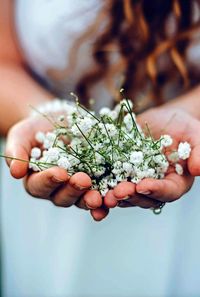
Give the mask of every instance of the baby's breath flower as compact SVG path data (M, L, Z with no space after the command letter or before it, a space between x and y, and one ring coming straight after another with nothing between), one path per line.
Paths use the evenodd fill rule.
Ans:
M42 143L44 142L45 138L45 134L44 133L39 131L39 132L36 133L35 138L37 142Z
M183 168L180 164L176 163L178 164L175 164L175 170L177 174L182 175L183 175Z
M58 121L63 122L65 120L65 116L64 115L60 115L58 118Z
M189 158L191 151L191 147L189 143L187 142L181 142L178 147L178 155L180 159L184 160L188 158Z
M123 99L122 101L121 99L120 106L125 105L129 110L129 105L131 110L133 109L133 102L131 100L127 99Z
M37 164L37 160L34 158L30 158L29 169L31 169L36 172L40 171L40 169L38 165Z
M68 174L73 174L79 171L84 172L91 176L92 182L92 188L99 190L102 196L105 196L109 189L113 189L118 183L127 180L137 184L144 178L164 178L169 166L169 161L174 163L175 171L179 174L183 174L183 169L181 165L177 163L180 159L188 159L191 149L187 142L179 144L178 150L169 155L168 160L164 153L164 148L169 147L172 143L172 138L168 135L161 136L160 139L153 139L150 132L147 137L137 123L136 116L132 111L133 103L124 99L112 110L106 106L99 111L99 118L93 111L89 111L79 104L71 104L64 109L64 114L57 117L58 123L55 123L54 130L46 133L40 132L36 134L35 138L42 148L32 148L29 167L34 171L38 171L46 169L56 165L68 171ZM66 126L60 124L66 119ZM58 106L54 105L55 109L58 110Z
M36 147L34 147L33 149L32 147L31 153L31 157L37 159L39 159L41 155L41 149Z
M50 162L57 161L59 158L60 153L60 149L56 148L57 147L53 147L49 149L46 155L48 158Z
M131 163L125 162L124 162L122 166L124 171L126 172L128 176L131 176L133 172L133 167Z
M108 188L104 188L100 190L100 191L101 194L104 198L109 190Z
M117 184L117 180L113 178L107 181L109 182L107 183L109 187L114 188Z
M176 152L172 152L172 153L168 155L168 159L170 162L175 163L179 161L179 157L178 152L174 151Z
M135 152L131 152L130 157L130 162L135 165L139 165L143 162L144 158L143 152L141 151L133 151Z
M100 116L103 116L108 115L108 117L111 111L110 108L106 107L102 107L104 108L101 108L99 112Z
M165 147L171 146L173 142L172 138L170 138L172 137L168 135L165 135L161 136L161 145Z
M68 170L71 166L71 165L67 157L63 157L59 158L59 160L57 161L57 165L61 168Z
M57 137L55 133L48 132L46 135L46 136L44 140L44 148L46 149L50 149L53 145Z
M134 118L135 120L135 116L132 112L132 117L130 113L129 113L127 114L126 114L124 118L124 122L128 131L130 131L133 127L133 120ZM132 118L133 115L133 119Z
M105 168L103 167L99 167L95 170L94 175L95 173L95 177L98 177L102 176L105 172Z

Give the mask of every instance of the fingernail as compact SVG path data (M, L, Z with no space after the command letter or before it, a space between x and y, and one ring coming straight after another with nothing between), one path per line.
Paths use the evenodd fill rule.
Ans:
M128 196L125 196L124 198L121 198L121 200L126 200L132 197Z
M81 191L86 190L90 189L88 188L90 187L85 187L75 184L71 185L77 190Z
M85 203L88 209L97 209L95 208L90 206L86 203Z
M54 176L53 175L52 180L53 182L57 183L61 183L65 182L65 181L58 178Z
M152 192L150 191L138 191L139 194L148 195L152 194Z

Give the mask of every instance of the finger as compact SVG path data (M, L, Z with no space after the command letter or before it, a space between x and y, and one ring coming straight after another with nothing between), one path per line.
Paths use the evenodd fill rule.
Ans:
M64 207L68 207L76 203L80 197L81 196L90 188L92 183L90 178L87 174L82 172L78 172L71 177L66 185L63 185L62 188L57 191L51 195L52 201L55 205Z
M28 162L16 161L11 159L14 158L23 159L24 161L28 161L30 152L32 147L33 147L37 144L35 139L35 135L36 131L45 131L52 128L48 122L44 119L40 120L33 118L27 118L14 126L9 132L7 137L6 148L5 152L6 156L11 157L6 159L8 166L10 166L10 170L13 177L17 178L21 178L25 176L28 171Z
M103 200L102 202L102 197L98 191L96 190L89 190L91 191L87 191L84 195L83 198L87 207L90 209L94 209L99 208L102 204Z
M131 182L122 182L120 183L115 187L113 191L114 191L113 193L117 200L121 200L129 198L129 197L134 195L135 191L135 184L134 184Z
M190 189L193 183L194 179L192 176L188 175L181 176L175 173L169 173L165 178L161 180L153 179L145 179L136 185L136 192L142 194L143 194L151 198L164 202L169 202L174 201L178 199Z
M108 214L109 213L109 209L102 207L92 210L90 210L90 212L92 216L95 221L100 221L104 219Z
M123 200L119 202L118 206L123 208L136 206L147 209L150 208L155 208L159 206L160 205L160 201L155 200L144 196L142 195L134 195L134 196L126 200Z
M51 168L46 170L38 173L33 173L24 178L24 184L25 188L29 194L35 197L42 198L46 199L50 197L51 193L54 191L63 184L67 182L70 178L66 171L66 170L57 167L53 167Z
M104 198L104 205L108 208L113 208L117 206L118 205L118 201L114 195L114 191L113 190L109 190Z
M188 133L189 137L187 140L190 144L192 149L191 152L191 154L188 160L187 161L188 169L191 175L196 176L200 176L200 128L199 121L194 122L195 120L193 119L193 123L192 127Z
M10 172L13 177L17 179L23 178L27 173L28 172L29 162L29 156L27 151L24 147L20 146L18 147L17 147L11 152L13 153L6 153L6 156L10 156L11 158L22 159L20 160L11 160L10 158L6 158L7 163L10 168ZM20 161L23 160L25 161Z
M89 210L88 206L87 206L83 197L83 195L75 202L75 206L76 206L81 209Z
M194 176L200 176L200 145L196 145L192 150L190 158L188 160L188 169L190 174Z

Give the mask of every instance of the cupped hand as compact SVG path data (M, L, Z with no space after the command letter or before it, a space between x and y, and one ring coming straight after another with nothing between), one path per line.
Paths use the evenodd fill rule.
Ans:
M11 175L16 178L24 178L24 184L25 188L30 195L36 197L51 200L56 206L68 207L74 204L81 208L88 210L90 209L92 217L97 221L102 219L107 215L108 211L104 206L102 208L102 197L98 191L90 190L92 182L89 176L82 172L77 173L71 176L63 169L58 167L53 167L40 172L30 172L28 168L28 162L30 155L31 149L38 144L35 139L35 134L39 131L47 132L53 129L53 125L44 118L39 116L38 117L28 118L18 123L12 127L8 134L6 149L5 155L11 157L6 160L10 168ZM12 158L22 159L24 162L17 160L12 160Z
M179 175L172 170L167 173L164 179L160 180L149 178L144 179L136 185L129 182L124 182L117 185L114 190L108 192L104 200L105 205L110 208L117 205L121 207L139 206L145 208L158 208L161 202L171 202L176 200L183 196L191 187L194 181L194 177L200 175L200 122L189 114L183 110L164 106L162 107L154 108L147 111L138 116L137 120L144 129L147 122L153 138L158 138L164 134L169 134L173 139L173 145L169 148L170 150L177 149L179 143L186 141L190 143L192 151L188 161L181 162L184 168L184 175Z

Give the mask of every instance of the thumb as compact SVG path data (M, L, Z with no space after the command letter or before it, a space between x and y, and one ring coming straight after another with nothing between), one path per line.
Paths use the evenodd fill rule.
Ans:
M30 141L28 141L27 137L20 137L20 133L18 133L17 129L11 129L9 133L8 134L6 145L5 156L6 154L6 161L8 165L10 168L10 172L13 177L18 179L22 178L26 175L28 171L29 157L29 153L31 149L31 145Z
M188 167L189 173L193 176L200 176L200 144L199 144L194 147L193 147L190 158L188 160Z
M188 168L189 172L192 176L200 176L200 121L196 120L193 120L191 129L190 130L189 136L187 140L190 143L191 147L191 153L187 163Z
M24 148L20 146L16 148L14 148L11 152L10 149L8 149L6 151L6 157L7 155L6 161L8 165L10 168L10 172L13 177L19 179L24 177L27 173L28 172L29 156L25 148Z

